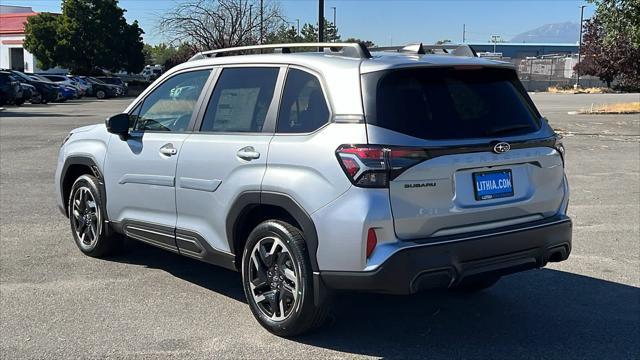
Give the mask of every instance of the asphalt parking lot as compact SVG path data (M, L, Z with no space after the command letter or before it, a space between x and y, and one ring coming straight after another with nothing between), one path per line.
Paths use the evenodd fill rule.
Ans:
M466 296L444 292L433 292L404 297L346 293L335 298L335 319L318 332L296 339L282 339L269 334L258 325L244 301L239 274L137 243L129 242L127 253L101 261L81 255L72 240L66 219L55 207L53 179L60 142L71 129L82 125L102 122L107 115L122 111L131 99L88 100L42 106L7 107L0 116L0 358L273 358L494 358L517 359L548 358L640 358L640 115L570 115L566 112L596 104L640 100L639 94L613 95L564 95L539 93L531 95L540 110L565 137L567 168L572 194L569 212L574 220L574 245L570 260L505 278L487 292Z

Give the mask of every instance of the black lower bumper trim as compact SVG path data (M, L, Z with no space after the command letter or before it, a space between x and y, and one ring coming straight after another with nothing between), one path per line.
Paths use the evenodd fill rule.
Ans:
M468 240L439 243L430 243L422 241L415 241L415 246L402 249L391 256L377 270L366 272L337 272L329 271L321 272L321 277L326 286L333 289L355 290L397 294L408 294L431 288L447 288L460 282L466 277L491 273L502 275L544 266L550 261L554 262L566 260L571 250L572 228L571 220L565 216L551 218L544 223L518 230L506 231L472 237Z

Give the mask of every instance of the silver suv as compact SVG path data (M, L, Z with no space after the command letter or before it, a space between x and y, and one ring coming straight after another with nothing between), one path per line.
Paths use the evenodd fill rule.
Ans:
M570 194L564 170L564 149L559 138L536 109L510 64L477 58L468 46L413 46L370 51L360 44L279 44L204 52L163 74L122 113L111 117L103 124L73 129L61 148L56 175L59 207L69 219L74 240L83 253L99 258L115 251L125 236L180 254L241 272L246 299L259 324L281 337L303 333L323 323L334 289L408 294L435 287L472 291L492 286L501 276L567 259L571 249L571 221L566 214ZM297 47L314 52L291 52Z

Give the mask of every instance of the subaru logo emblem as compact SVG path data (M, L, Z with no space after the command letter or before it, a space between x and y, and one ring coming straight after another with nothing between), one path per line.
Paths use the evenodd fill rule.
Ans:
M493 151L498 154L503 153L504 153L510 150L510 144L505 142L500 142L496 144L495 144L493 148Z

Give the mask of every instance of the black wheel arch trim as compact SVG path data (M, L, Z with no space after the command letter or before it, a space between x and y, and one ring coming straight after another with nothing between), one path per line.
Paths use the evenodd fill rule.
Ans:
M310 216L295 199L288 195L283 193L266 191L248 191L240 194L235 200L227 216L226 223L226 233L231 252L236 253L234 240L240 225L239 220L249 211L255 206L264 205L270 205L282 208L288 212L300 226L308 249L312 270L315 272L319 271L316 255L318 246L318 239L315 226Z
M104 182L104 178L97 164L93 158L86 156L81 156L73 155L68 157L67 157L63 166L60 177L60 194L64 195L64 181L67 175L69 168L74 165L81 165L89 167L91 170L91 174L98 179L100 195L103 203L103 207L106 211L106 204L107 200L106 193L106 188ZM108 220L108 214L104 210L105 220ZM64 212L65 216L69 216L65 206ZM63 199L63 203L66 203L67 199Z

